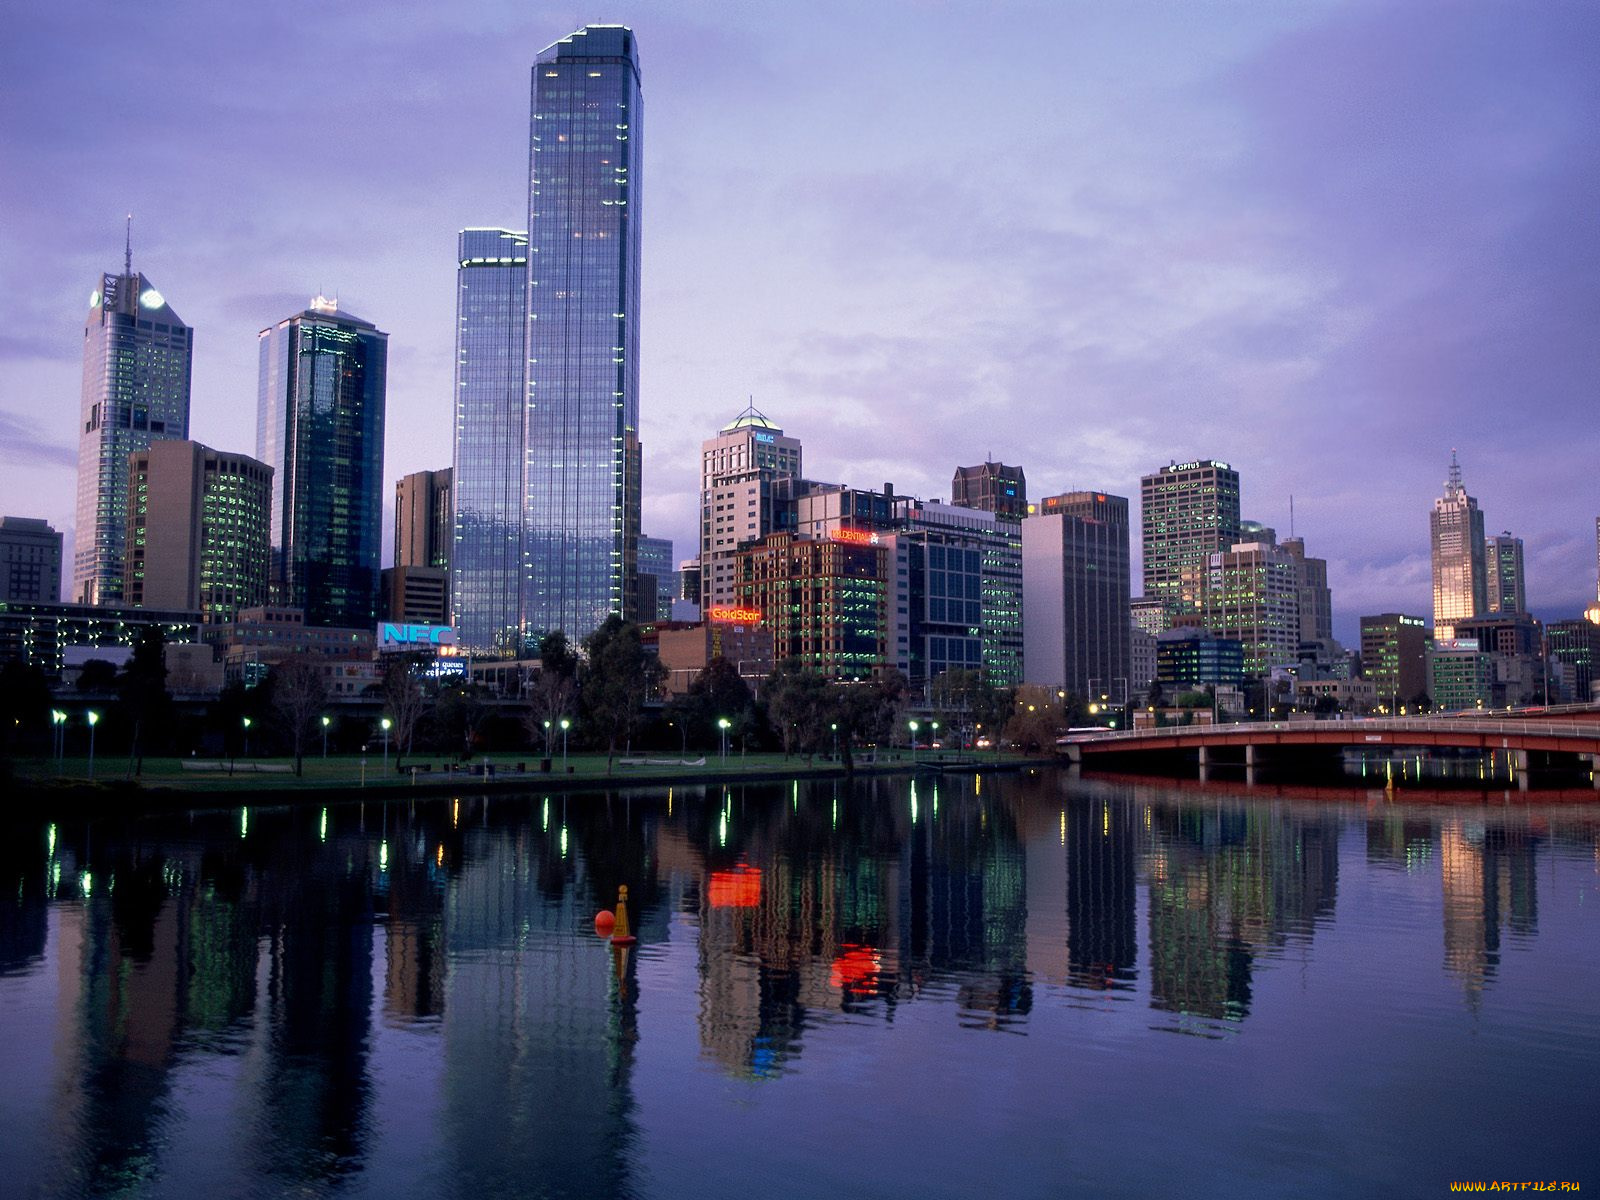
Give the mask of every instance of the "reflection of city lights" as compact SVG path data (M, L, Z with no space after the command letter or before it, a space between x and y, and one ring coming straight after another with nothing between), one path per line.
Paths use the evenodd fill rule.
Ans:
M84 896L87 897L92 894L93 884L93 876L91 872L84 871L79 882Z
M1060 814L1059 829L1060 845L1066 846L1066 814L1064 808Z
M442 842L437 846L436 855L436 865L441 868L443 867L445 854L445 849Z
M240 809L240 835L241 839L245 838L248 834L249 814L248 807Z
M380 842L379 857L380 870L387 870L388 866L389 850L387 840Z
M550 802L547 796L543 801L542 807L541 824L542 831L548 832L550 809Z
M729 871L713 871L709 877L707 891L708 902L711 908L750 908L759 905L761 890L761 871L742 863Z
M48 826L47 835L47 857L52 857L54 856L57 839L57 829L56 825L52 824Z
M842 953L832 961L830 972L830 986L843 990L862 988L880 973L881 965L881 954L874 949L864 946L846 944L841 947Z
M560 854L563 859L567 856L568 848L568 832L567 828L564 824L560 830Z
M452 828L459 828L459 811L460 803L458 798L452 801Z
M319 839L324 842L327 840L328 822L328 811L325 806L321 811L319 826Z

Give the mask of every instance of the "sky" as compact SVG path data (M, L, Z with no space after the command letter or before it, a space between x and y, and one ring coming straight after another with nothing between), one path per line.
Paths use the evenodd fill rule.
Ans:
M1547 620L1574 616L1595 597L1600 444L1600 4L1307 0L1050 3L613 1L594 13L533 3L131 4L19 1L0 47L0 275L14 303L0 331L0 512L73 525L83 316L101 273L121 268L125 214L134 213L134 262L196 333L191 437L222 449L254 451L258 333L323 292L391 334L385 476L450 465L456 231L470 225L526 226L530 70L537 51L585 23L626 23L637 32L644 81L641 399L645 531L694 554L699 445L751 401L803 443L807 477L939 499L957 466L990 459L1024 467L1032 498L1084 487L1137 497L1140 476L1170 462L1217 457L1241 471L1244 516L1294 533L1329 564L1337 635L1352 645L1361 613L1431 611L1428 516L1455 447L1489 530L1523 537L1532 609Z

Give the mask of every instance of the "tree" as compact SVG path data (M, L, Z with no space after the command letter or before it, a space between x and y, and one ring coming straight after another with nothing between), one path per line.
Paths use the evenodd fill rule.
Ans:
M324 672L319 660L307 655L295 655L272 667L270 678L270 704L275 723L288 741L294 760L294 769L297 776L303 775L303 758L306 742L315 735L328 699L328 691Z
M391 720L396 751L395 768L398 773L402 770L403 757L411 751L418 725L431 708L431 699L425 694L415 673L415 665L408 655L391 655L385 668L381 686L386 714Z
M480 738L481 730L492 714L492 708L484 699L482 687L463 679L452 682L441 688L435 701L434 722L436 733L444 745L457 749L463 762L470 759Z
M1057 739L1066 729L1083 721L1081 701L1069 696L1065 705L1053 690L1033 685L1023 685L1015 694L1012 713L1006 724L1005 737L1027 753L1053 750Z
M523 715L523 723L530 740L544 739L544 757L551 757L553 736L561 718L575 716L579 697L577 678L579 663L577 655L572 651L564 633L556 631L545 636L540 643L541 668L529 691L529 706Z
M108 660L95 658L87 660L82 666L76 686L80 694L103 694L111 692L116 688L118 672L116 666Z
M14 733L20 738L23 731L31 727L45 728L52 701L51 691L43 671L35 665L25 664L19 659L10 659L0 669L0 745L5 745Z
M814 754L826 735L831 740L831 717L833 706L828 683L823 677L792 659L777 667L768 678L762 693L770 719L782 742L786 756L798 752Z
M666 674L657 657L644 649L637 626L612 613L604 623L583 641L587 666L581 674L580 692L588 725L606 740L609 772L619 741L630 741L645 701Z
M836 683L830 686L828 724L838 724L838 740L847 770L854 770L854 746L857 741L875 744L891 742L909 703L911 692L910 683L899 670L888 669L882 675L863 683Z
M129 775L141 774L146 744L160 744L170 738L174 714L171 696L166 687L167 670L164 659L165 635L160 625L149 625L142 630L128 664L117 680L119 704L126 717L130 731Z

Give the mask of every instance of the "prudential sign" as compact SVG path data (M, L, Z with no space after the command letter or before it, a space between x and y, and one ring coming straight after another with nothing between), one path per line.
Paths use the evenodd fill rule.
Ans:
M411 652L426 651L445 652L443 648L456 646L456 636L452 627L439 625L391 623L385 622L378 625L378 649L382 652Z

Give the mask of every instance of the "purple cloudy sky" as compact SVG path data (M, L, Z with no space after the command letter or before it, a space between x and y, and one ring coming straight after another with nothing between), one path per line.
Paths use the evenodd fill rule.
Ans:
M258 330L300 308L319 287L392 334L386 475L449 464L455 230L467 224L524 225L529 71L535 52L585 20L626 22L638 31L645 75L643 418L646 530L692 550L698 445L750 397L804 443L809 476L944 497L954 465L992 458L1024 466L1034 496L1081 486L1136 496L1139 475L1176 458L1222 457L1242 471L1246 515L1287 530L1292 493L1298 531L1330 564L1338 633L1348 640L1362 611L1430 611L1427 515L1455 445L1491 532L1507 528L1527 540L1529 591L1541 616L1569 617L1594 596L1600 332L1600 5L1573 3L1015 3L617 3L591 14L533 3L118 4L22 2L0 47L0 267L13 303L0 337L0 510L72 526L83 312L99 274L121 264L123 214L135 212L135 261L196 331L193 436L222 448L253 449Z

